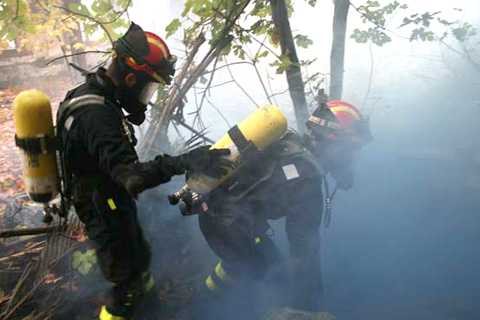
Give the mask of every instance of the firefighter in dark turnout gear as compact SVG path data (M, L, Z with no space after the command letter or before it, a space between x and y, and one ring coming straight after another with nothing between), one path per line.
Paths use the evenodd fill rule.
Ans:
M211 150L199 148L179 156L160 155L150 162L140 162L134 148L136 141L131 123L138 124L143 122L148 101L159 85L168 85L173 77L175 59L162 39L154 34L144 31L137 25L133 24L126 34L115 43L113 61L107 70L100 68L95 72L86 76L86 82L68 92L57 113L57 130L63 141L63 149L61 153L67 192L70 196L78 216L85 225L88 236L95 244L99 266L106 279L114 283L109 303L102 307L100 320L127 319L132 316L134 305L142 294L153 286L154 280L149 274L150 250L137 221L136 197L144 190L169 181L173 175L182 174L187 170L197 171L217 177L225 172L224 166L230 163L221 156L229 154L228 150ZM122 108L129 114L124 115Z
M327 173L336 180L338 188L347 189L353 185L353 164L362 145L371 139L367 122L356 108L344 102L321 103L307 123L308 133L302 137L291 131L267 149L248 159L238 171L221 186L203 198L209 210L199 215L200 228L210 247L222 259L205 281L206 300L218 301L215 296L226 296L240 283L264 278L274 265L281 267L280 279L284 280L282 303L298 309L314 311L318 310L322 287L320 273L320 249L319 228L322 222L323 204L322 184ZM266 220L286 217L286 233L290 248L289 258L284 258L269 236L269 226ZM210 314L206 302L201 306L196 305L193 312L208 313L206 318L213 319L216 315ZM252 309L245 306L242 310L242 317ZM248 293L241 299L236 299L236 303L245 299ZM216 314L220 319L226 316Z

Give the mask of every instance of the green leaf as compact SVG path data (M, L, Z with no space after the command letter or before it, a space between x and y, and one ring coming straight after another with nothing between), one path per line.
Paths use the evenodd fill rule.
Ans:
M296 35L294 38L296 42L296 45L303 48L308 48L309 45L313 44L313 42L312 40L307 37L309 36L301 35Z
M222 50L221 55L224 56L229 56L227 55L231 52L232 44L230 43Z
M428 31L423 27L421 27L413 30L409 40L412 41L416 40L429 41L433 41L435 40L435 36L433 32L432 31Z
M235 55L239 57L240 59L245 60L245 51L244 51L242 46L240 45L236 45L232 47Z
M185 17L190 11L193 6L195 1L193 0L188 0L185 2L184 9L184 10L181 15L183 16L181 17Z
M9 30L6 36L6 39L9 41L14 41L20 33L19 29L17 28L9 28Z
M275 67L277 67L276 72L277 74L281 74L284 72L294 64L290 61L290 58L286 55L282 55L279 60L277 60L274 62L270 64L270 66Z
M99 27L97 24L85 24L84 27L84 32L88 35L93 35L93 33L97 31Z
M259 59L267 56L269 53L268 51L264 51L261 53L256 54L256 57L255 55L254 60L255 62L259 62Z
M167 31L166 38L167 38L174 34L177 31L181 24L179 19L174 19L165 29L166 33Z
M97 13L99 15L103 15L107 13L113 9L113 5L108 1L101 0L98 0L94 1L91 7L93 11Z
M87 7L84 5L80 3L69 3L68 6L69 10L73 11L72 12L81 14L87 16L91 16L91 15Z
M4 21L8 21L12 18L13 14L11 9L9 8L11 7L6 6L6 4L2 5L0 5L0 7L2 10L0 12L0 20Z
M201 77L200 75L199 82L204 85L208 82L208 80L205 76L202 75Z
M97 261L95 250L91 249L84 252L78 250L73 253L72 262L72 267L77 270L80 274L85 275L89 273L93 266Z

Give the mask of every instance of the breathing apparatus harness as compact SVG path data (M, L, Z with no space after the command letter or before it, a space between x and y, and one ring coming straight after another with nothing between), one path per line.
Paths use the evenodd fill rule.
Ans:
M74 122L79 116L79 114L84 107L94 104L105 105L114 109L122 120L122 129L132 145L136 145L136 140L132 132L132 129L119 107L107 97L109 90L112 86L106 78L105 73L105 69L100 68L95 72L89 72L75 65L71 65L77 70L86 78L85 82L76 87L68 92L65 99L61 102L57 112L57 124L55 130L55 137L57 156L57 163L59 175L59 187L61 198L61 204L58 210L54 204L51 211L45 210L45 214L44 221L49 224L53 218L50 213L58 213L60 217L66 217L68 211L72 205L72 189L73 173L67 169L65 156L63 152L63 147L64 135L68 135ZM101 90L106 95L88 94L76 97L72 97L78 87L86 83Z

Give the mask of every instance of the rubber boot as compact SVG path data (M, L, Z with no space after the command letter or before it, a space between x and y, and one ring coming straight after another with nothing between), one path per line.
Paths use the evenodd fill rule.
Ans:
M126 284L116 284L111 291L111 295L110 300L107 304L102 306L101 311L99 317L100 320L128 320L132 319L133 313L134 295L131 289L131 286Z

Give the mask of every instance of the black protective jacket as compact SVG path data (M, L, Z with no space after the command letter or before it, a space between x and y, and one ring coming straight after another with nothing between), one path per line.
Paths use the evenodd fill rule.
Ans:
M304 310L317 310L322 291L320 264L320 239L319 230L322 219L323 205L322 188L323 170L297 134L289 132L280 140L254 158L244 163L234 175L212 192L204 199L208 212L200 215L200 228L211 248L222 260L222 264L229 274L235 277L235 272L246 273L254 277L266 275L270 267L283 260L275 246L268 236L268 219L286 218L286 232L290 248L290 256L285 264L287 273L275 277L274 282L288 284L291 288L283 288L278 292L283 292L281 299L285 299L285 304Z
M233 233L260 234L269 226L265 223L269 219L276 219L286 216L286 231L290 246L290 255L302 259L308 259L318 248L318 234L323 212L322 179L324 172L312 154L307 150L299 136L293 132L289 132L279 141L269 148L257 159L249 163L245 163L232 178L211 193L207 200L212 215Z
M79 183L88 185L85 192L90 193L100 182L108 188L119 188L125 191L126 184L129 178L134 175L143 178L145 187L149 188L170 180L173 175L183 173L184 168L176 162L174 157L166 155L157 157L154 161L140 163L134 147L136 142L133 129L126 119L120 106L114 97L114 86L105 74L105 69L101 68L96 72L87 76L86 82L68 92L57 113L57 129L62 136L63 143L62 158L70 192ZM88 198L88 193L81 196ZM81 106L77 107L82 100Z

